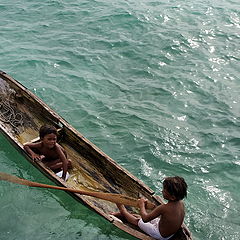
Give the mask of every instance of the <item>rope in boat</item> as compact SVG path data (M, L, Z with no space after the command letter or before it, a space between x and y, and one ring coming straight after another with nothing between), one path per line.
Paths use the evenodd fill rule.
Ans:
M0 92L0 121L10 124L14 129L15 131L19 126L23 126L23 117L21 113L16 111L11 105L15 106L14 105L14 102L10 99L15 97L11 96L13 95L13 92L10 92L10 94L8 94L5 92Z

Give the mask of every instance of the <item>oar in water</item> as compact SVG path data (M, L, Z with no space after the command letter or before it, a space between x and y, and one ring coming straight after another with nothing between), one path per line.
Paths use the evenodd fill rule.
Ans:
M119 204L121 204L136 207L138 207L137 199L125 195L119 194L110 193L98 192L81 190L56 186L44 184L39 183L20 178L6 173L0 172L0 180L6 181L18 184L25 185L31 187L36 187L53 189L66 191L94 197L108 201ZM146 208L151 209L155 207L155 205L149 201L148 201L146 205Z

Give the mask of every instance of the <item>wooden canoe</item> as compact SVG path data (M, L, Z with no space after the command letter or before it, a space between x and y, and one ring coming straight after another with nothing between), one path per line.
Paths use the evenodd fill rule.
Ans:
M44 174L58 185L70 188L95 191L100 192L123 194L135 198L142 196L146 198L154 204L163 204L162 200L159 196L154 196L154 192L142 182L118 164L83 136L65 120L51 109L40 99L18 82L4 72L0 71L0 128L3 133L18 150L36 167ZM70 175L69 179L65 182L52 171L44 166L42 162L33 162L23 149L23 144L37 138L39 129L43 124L50 124L55 126L59 131L59 143L64 147L67 152L68 156L72 161L73 168L69 170ZM92 197L74 193L68 193L73 197L96 212L117 227L137 238L148 240L153 239L135 227L128 223L119 221L108 213L117 211L116 205L111 202ZM191 239L191 235L185 225L170 239L181 240ZM138 208L128 207L133 212L138 212Z

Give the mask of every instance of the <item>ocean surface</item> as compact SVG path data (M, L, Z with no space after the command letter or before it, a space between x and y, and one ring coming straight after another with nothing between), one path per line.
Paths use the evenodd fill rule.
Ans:
M160 195L163 177L178 175L183 176L188 184L188 196L185 200L186 210L185 222L196 240L239 240L240 232L240 85L240 0L140 0L136 1L130 0L40 0L0 0L0 69L6 72L28 88L70 123L75 128L123 167L127 169ZM34 189L5 182L0 182L0 240L77 240L119 240L136 239L119 230L65 193L52 190ZM2 134L0 134L0 171L16 175L35 181L51 184L50 180L45 177L21 156Z

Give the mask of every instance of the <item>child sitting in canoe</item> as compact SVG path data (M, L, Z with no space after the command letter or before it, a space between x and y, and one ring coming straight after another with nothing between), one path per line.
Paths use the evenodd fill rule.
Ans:
M125 218L127 221L137 226L146 233L155 239L166 240L170 239L182 226L185 214L184 205L182 199L187 196L187 185L184 179L181 177L175 176L177 177L168 177L164 179L163 185L163 189L162 193L164 198L169 201L168 203L157 206L149 212L146 211L145 204L147 200L142 198L138 200L138 204L140 208L140 216L133 214L129 213L125 207L126 206L116 204L120 212L113 215L118 216L126 217Z
M57 172L62 169L62 176L61 176L64 180L66 179L67 169L71 167L71 161L67 159L67 155L65 150L57 143L57 134L58 136L57 129L53 126L45 125L40 128L39 133L40 141L35 143L28 143L24 144L24 148L26 152L30 155L33 160L37 161L41 161L48 167L55 172Z

